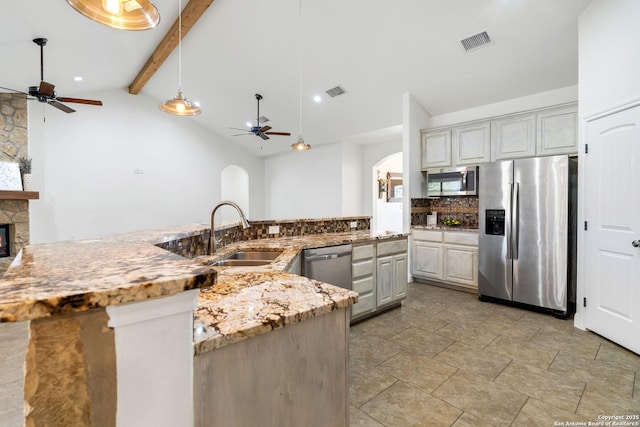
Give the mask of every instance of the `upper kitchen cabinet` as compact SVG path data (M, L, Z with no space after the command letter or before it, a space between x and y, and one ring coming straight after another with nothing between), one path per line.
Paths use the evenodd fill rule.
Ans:
M536 155L536 113L526 113L497 119L492 122L491 135L491 160L495 161L508 159L532 157Z
M466 125L453 128L452 133L453 140L452 144L453 150L453 165L474 165L480 163L491 161L490 126L490 122L483 122Z
M448 167L452 165L451 158L451 132L450 128L445 130L431 131L422 133L421 150L421 169L426 170L432 168Z
M538 156L542 156L562 154L575 154L578 150L577 106L573 105L568 107L559 108L543 111L537 113L537 147L536 152Z

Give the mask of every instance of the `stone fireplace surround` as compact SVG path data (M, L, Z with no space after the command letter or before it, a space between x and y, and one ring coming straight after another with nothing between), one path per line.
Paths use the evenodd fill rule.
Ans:
M19 157L28 157L28 113L26 96L21 94L0 93L0 162L18 162ZM10 257L0 258L0 276L3 274L23 246L29 243L29 202L26 198L22 199L16 199L12 197L0 196L0 224L9 224L11 238L10 247Z

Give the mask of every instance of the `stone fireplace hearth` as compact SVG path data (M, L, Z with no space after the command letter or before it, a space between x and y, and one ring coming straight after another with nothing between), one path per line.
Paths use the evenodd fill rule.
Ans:
M0 162L18 162L19 157L28 157L28 110L26 96L21 94L0 93ZM20 192L0 192L0 224L8 224L10 237L10 257L0 257L0 276L4 273L16 255L29 241L29 203L27 199L36 197L21 197Z

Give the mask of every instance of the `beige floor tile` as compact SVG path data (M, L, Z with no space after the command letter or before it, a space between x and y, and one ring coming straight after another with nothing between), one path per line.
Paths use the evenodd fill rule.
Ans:
M444 336L474 347L484 348L499 336L495 332L485 330L477 327L478 323L470 323L452 322L435 331L439 335Z
M566 426L568 422L581 423L587 423L590 421L596 421L559 408L555 406L535 398L531 396L516 418L513 424L515 426L547 426L562 425L557 423L565 423Z
M524 311L524 314L519 321L520 323L540 327L538 328L548 327L565 332L570 332L575 329L573 316L567 319L560 319L546 313L540 313L532 311Z
M514 361L496 378L496 382L537 398L567 411L571 412L575 412L585 387L585 383L541 369Z
M470 414L465 412L456 420L452 427L491 427L495 426L495 424L483 420Z
M492 302L481 302L481 307L489 314L493 317L503 318L514 321L518 321L524 316L526 312L524 310L517 308L504 304Z
M589 359L594 359L600 347L601 339L590 333L585 331L581 331L575 327L575 331L569 332L560 331L552 327L544 326L530 339L530 342L545 347L574 354Z
M350 355L355 359L360 360L369 365L376 365L386 360L402 351L403 347L381 338L364 334L363 335L357 336L350 341Z
M362 324L360 329L364 334L387 338L396 335L401 332L402 332L410 327L407 323L398 321L396 317L393 317L385 313L384 315L374 318Z
M465 323L473 326L477 326L483 323L492 316L490 314L479 307L474 307L475 303L471 305L466 306L464 304L452 305L456 309L441 312L436 315L449 322Z
M392 314L389 320L403 325L415 327L424 330L433 332L450 323L436 313L428 312L429 311L423 312L419 310L411 309L409 310L399 311L399 310Z
M612 359L608 362L598 360L591 360L576 356L570 353L561 352L556 358L549 368L549 371L565 377L591 384L599 388L618 394L624 398L632 398L634 389L635 372L615 365Z
M497 377L512 360L507 357L480 350L462 343L456 342L433 358L439 361L464 370L491 380Z
M503 336L500 336L490 343L484 350L502 355L529 365L544 369L548 368L558 353L558 351L517 339Z
M470 414L487 422L502 426L508 426L515 418L527 400L526 395L505 386L465 371L460 370L431 394Z
M354 406L350 406L350 427L385 427L384 425L378 422Z
M640 416L640 400L619 398L621 396L610 393L603 393L601 388L588 383L576 412L579 415L595 419L600 415L636 415Z
M422 390L411 386L403 382L399 381L359 408L364 412L389 427L431 426L449 426L458 418L462 411L442 401L431 396Z
M640 355L630 351L618 345L607 340L603 340L596 357L596 360L610 363L616 366L630 370L640 372Z
M479 329L490 331L496 334L518 339L523 340L528 340L535 335L541 329L535 325L525 324L518 321L508 319L501 317L494 316L489 318L479 326Z
M350 403L355 406L359 407L396 382L398 379L381 370L371 367L353 366L352 364L350 375L349 395Z
M379 369L407 383L422 389L427 392L431 392L445 381L458 370L449 365L439 362L428 356L408 351L405 351L393 357L380 365Z
M412 327L390 338L389 341L412 351L431 356L435 355L454 343L454 340L420 329Z

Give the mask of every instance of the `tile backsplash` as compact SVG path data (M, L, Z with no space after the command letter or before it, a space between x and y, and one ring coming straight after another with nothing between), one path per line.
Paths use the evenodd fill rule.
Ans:
M411 226L427 225L427 214L437 212L438 225L442 227L444 219L456 219L460 221L462 227L473 228L478 228L478 219L479 205L477 196L461 196L457 197L423 198L415 199L411 199Z

